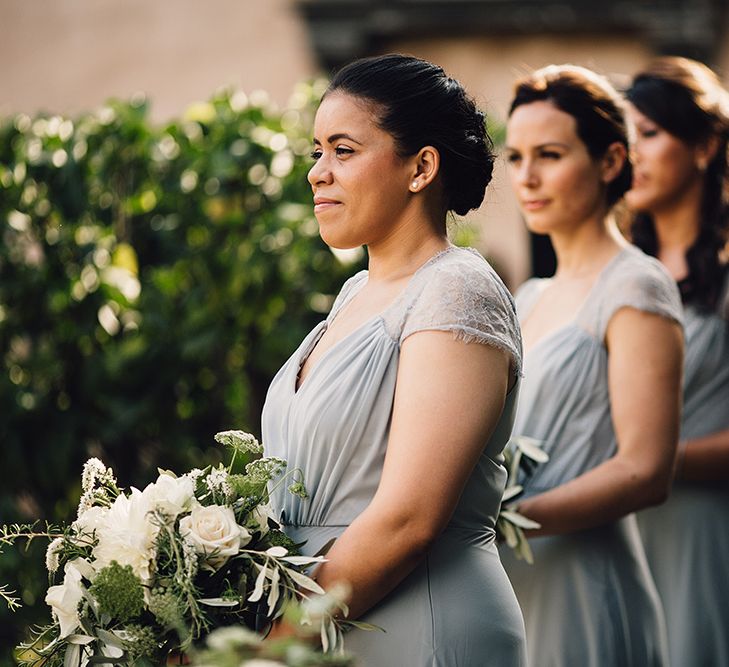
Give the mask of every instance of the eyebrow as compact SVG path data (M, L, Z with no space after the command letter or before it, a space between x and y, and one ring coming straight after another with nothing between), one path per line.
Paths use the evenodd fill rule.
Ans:
M333 143L338 140L342 139L346 139L351 141L359 145L362 145L362 143L355 139L350 135L346 133L337 133L328 137L327 141L329 144ZM313 143L317 145L321 145L321 142L317 138L313 138Z
M554 141L552 142L547 142L536 146L535 149L543 149L552 146L556 146L567 149L571 147L569 145L561 142ZM519 149L516 148L506 145L505 149L514 151Z

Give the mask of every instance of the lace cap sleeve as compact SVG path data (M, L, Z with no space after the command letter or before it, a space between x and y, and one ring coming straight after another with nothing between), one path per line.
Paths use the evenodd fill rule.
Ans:
M668 272L659 261L646 255L636 248L630 247L622 252L605 278L605 285L601 291L601 298L593 300L595 334L603 341L610 320L621 308L628 307L658 315L682 325L683 309L677 285Z
M458 340L490 345L508 353L511 359L512 367L518 375L521 371L522 351L520 331L517 320L513 299L499 277L485 260L475 251L456 249L457 253L451 253L416 277L418 283L411 292L400 330L400 343L416 332L428 330L451 331Z

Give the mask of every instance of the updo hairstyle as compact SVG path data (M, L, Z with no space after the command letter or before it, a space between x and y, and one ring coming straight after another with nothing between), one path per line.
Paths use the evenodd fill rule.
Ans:
M663 129L689 146L700 146L715 136L719 143L717 152L706 167L702 197L699 234L686 253L689 274L678 283L683 302L713 311L719 298L726 270L726 263L721 256L727 242L729 223L729 171L727 167L729 132L729 94L713 71L699 62L679 57L659 57L635 76L625 96L640 112ZM658 242L652 216L647 212L637 212L630 229L633 242L645 252L655 256L658 251Z
M440 174L444 190L447 210L463 215L482 204L486 187L491 180L494 158L492 142L486 131L485 116L459 82L447 76L441 67L417 58L398 54L391 54L357 60L340 69L334 76L323 97L336 92L342 92L375 105L378 126L394 138L398 154L402 157L412 156L425 146L433 146L440 154Z
M617 142L626 147L626 157L621 173L607 185L607 204L613 206L630 187L632 182L632 169L628 156L628 133L621 97L606 78L586 68L570 65L552 65L536 71L516 83L514 97L509 110L509 116L520 106L538 101L549 101L557 108L575 119L578 137L585 145L591 157L596 160L604 157L609 146Z

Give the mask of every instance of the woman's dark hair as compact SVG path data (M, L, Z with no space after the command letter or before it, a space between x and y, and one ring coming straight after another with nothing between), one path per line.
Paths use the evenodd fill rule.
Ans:
M729 94L722 86L717 76L705 65L689 59L677 57L660 57L635 76L625 96L640 112L666 131L690 146L700 146L715 137L719 143L717 152L706 168L701 206L698 237L686 252L688 275L678 283L683 302L707 310L714 310L721 292L727 267L720 257L727 242L729 223L729 170L727 166L729 130ZM658 252L658 241L652 216L647 212L637 212L630 229L633 242L645 252L655 256Z
M398 54L389 54L355 61L340 69L334 76L323 97L336 91L345 93L373 104L378 118L378 126L394 138L400 156L414 156L422 147L430 145L439 151L441 163L440 172L446 199L447 210L463 215L472 209L478 208L483 201L486 187L491 179L494 159L492 143L486 131L485 117L459 82L447 76L441 67L417 58Z
M570 65L552 65L536 71L516 83L514 97L509 110L509 116L520 106L538 101L549 101L557 108L575 118L578 136L594 159L602 158L610 146L616 142L623 144L628 152L628 132L621 98L607 79L586 68ZM627 155L622 170L607 186L607 204L613 206L632 185L632 167Z

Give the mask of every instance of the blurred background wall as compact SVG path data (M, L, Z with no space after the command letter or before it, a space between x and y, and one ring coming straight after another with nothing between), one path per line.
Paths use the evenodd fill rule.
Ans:
M296 82L331 70L354 57L395 50L411 53L433 61L463 81L496 122L503 122L514 77L548 63L570 62L591 67L621 82L655 53L671 53L696 57L715 67L723 75L729 74L729 13L726 0L681 0L598 2L587 0L269 0L209 0L204 3L181 0L61 0L52 2L0 0L0 114L43 111L67 114L90 110L112 97L127 98L140 90L150 98L153 118L163 121L181 113L191 103L208 98L220 85L268 92L274 101L284 106ZM541 255L522 226L500 162L483 208L471 216L481 230L480 249L489 255L512 288L526 278Z
M111 97L127 98L140 90L150 98L153 118L163 121L182 112L191 103L208 98L219 86L236 86L248 92L261 88L283 106L296 82L330 70L354 57L395 50L421 56L442 65L451 75L462 80L497 122L503 122L514 77L548 63L570 62L591 67L621 82L655 53L672 53L700 58L725 75L729 72L729 14L726 0L589 2L584 0L545 1L495 0L213 0L203 3L186 0L60 0L51 2L0 0L0 114L43 111L70 114L92 109ZM479 246L494 261L512 288L533 272L532 246L522 225L500 163L483 208L471 217L482 230Z

